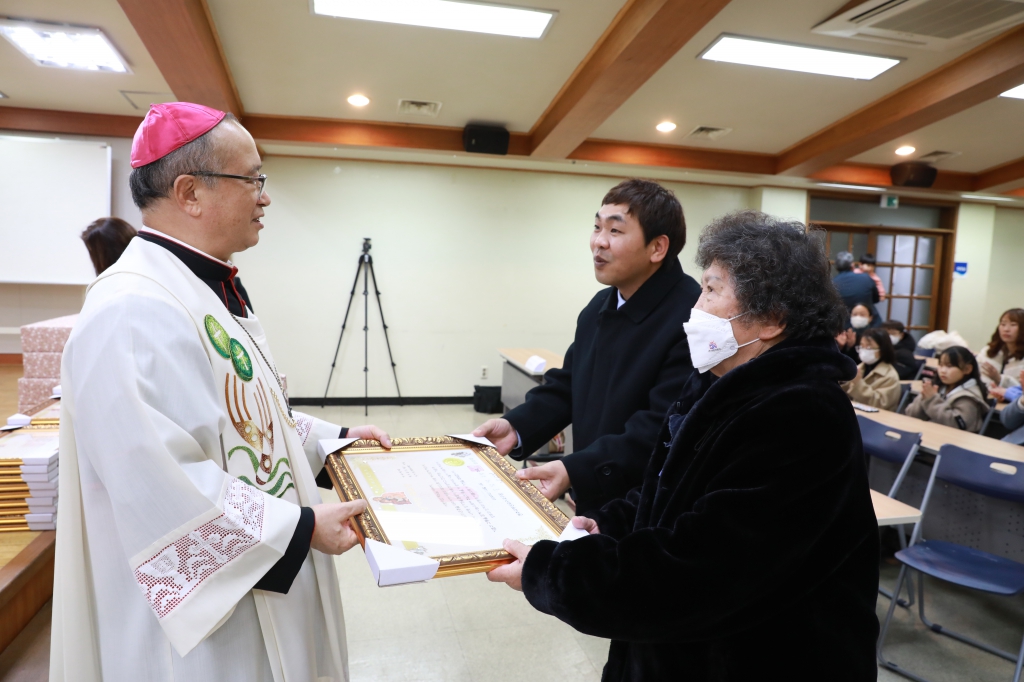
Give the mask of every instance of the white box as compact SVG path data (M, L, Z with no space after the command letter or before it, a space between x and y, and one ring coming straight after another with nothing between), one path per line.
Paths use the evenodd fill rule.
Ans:
M440 566L438 561L409 551L366 538L364 550L376 583L381 587L431 580Z

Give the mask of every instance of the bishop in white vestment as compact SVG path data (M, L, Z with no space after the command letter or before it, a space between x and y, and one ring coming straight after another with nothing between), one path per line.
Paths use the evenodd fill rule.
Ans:
M344 435L345 429L291 410L265 334L227 257L256 243L267 196L254 142L234 118L196 104L155 104L136 135L132 153L132 192L147 225L115 264L90 285L82 313L65 350L62 367L61 470L50 680L193 682L235 680L304 682L348 679L344 619L332 556L356 544L348 518L362 510L361 503L322 504L316 481L323 468L316 441ZM370 426L353 428L350 435L387 440L387 435Z

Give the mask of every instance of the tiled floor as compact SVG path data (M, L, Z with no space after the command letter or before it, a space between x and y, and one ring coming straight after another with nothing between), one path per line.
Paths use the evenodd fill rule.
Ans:
M607 641L579 634L559 621L533 610L521 594L478 575L439 579L423 584L378 588L374 584L363 553L357 548L336 559L345 611L352 682L490 681L568 682L598 680L607 654ZM991 682L1011 680L1013 664L925 630L913 611L898 609L889 641L889 657L936 682ZM1016 651L1024 634L1024 600L991 598L930 583L928 597L929 613L946 626L960 628L1007 650ZM375 423L396 436L434 435L470 431L487 416L474 413L469 406L375 407L365 419L360 408L299 408L306 412L348 425ZM49 609L45 609L0 658L0 681L42 682L49 634ZM883 565L883 583L892 585L897 569ZM877 679L884 682L904 679L881 669ZM889 601L879 597L877 612L883 618ZM794 665L799 665L799 642L794 642Z

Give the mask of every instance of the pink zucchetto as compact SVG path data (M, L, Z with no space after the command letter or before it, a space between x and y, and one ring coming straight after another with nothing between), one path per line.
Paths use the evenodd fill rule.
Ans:
M146 116L134 135L131 153L131 167L136 168L149 164L159 159L208 132L224 119L225 112L197 104L185 102L152 104Z

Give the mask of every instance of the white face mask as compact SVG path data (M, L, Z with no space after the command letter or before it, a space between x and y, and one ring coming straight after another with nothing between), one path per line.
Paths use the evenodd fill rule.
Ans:
M889 335L889 337L891 341L894 346L898 344L901 340L900 336Z
M858 353L860 359L864 364L869 365L876 363L879 358L879 350L871 349L859 348Z
M851 316L851 326L855 329L862 329L867 327L870 322L870 318L865 316L861 316Z
M730 321L747 313L728 318L721 318L693 307L690 320L683 325L690 351L692 364L702 374L737 353L738 349L751 344L759 339L740 345L736 342Z

